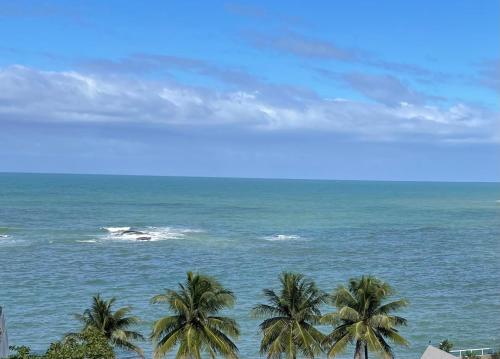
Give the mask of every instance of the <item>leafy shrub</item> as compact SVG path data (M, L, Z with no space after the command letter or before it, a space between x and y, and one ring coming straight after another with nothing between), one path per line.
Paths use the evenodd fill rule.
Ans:
M439 345L439 349L440 349L446 352L450 352L453 347L453 343L447 339L444 339Z
M464 354L463 358L468 359L479 359L479 356L473 352L472 351L468 351Z
M105 337L96 330L92 329L88 329L81 333L71 335L56 343L52 343L45 354L40 356L31 353L30 348L24 346L18 347L11 347L16 353L10 356L9 359L115 359L115 355L112 348Z
M115 355L112 348L108 343L106 338L96 330L92 329L88 329L81 333L72 335L59 342L52 343L44 357L44 359L114 359Z
M38 358L37 356L31 353L31 349L29 347L25 346L10 346L9 348L10 350L15 352L16 353L10 355L8 359L31 359Z

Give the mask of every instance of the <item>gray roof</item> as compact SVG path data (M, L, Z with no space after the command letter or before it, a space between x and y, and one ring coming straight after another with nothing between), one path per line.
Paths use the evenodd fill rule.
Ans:
M429 345L424 352L421 357L421 359L456 359L459 358L449 353L439 349L430 345Z

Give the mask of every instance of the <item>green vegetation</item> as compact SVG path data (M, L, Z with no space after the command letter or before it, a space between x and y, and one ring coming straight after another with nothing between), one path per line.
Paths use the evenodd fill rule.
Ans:
M108 300L102 299L99 294L92 298L92 304L90 308L86 309L82 315L78 314L75 316L79 321L83 323L83 330L90 329L94 329L107 339L111 345L122 349L135 351L141 356L143 356L143 351L131 341L135 340L143 340L144 338L140 333L130 330L130 327L139 323L140 321L138 317L128 315L131 311L131 307L123 307L113 312L112 307L116 300L114 297ZM74 333L68 336L74 336Z
M391 313L407 306L407 301L403 299L386 303L384 302L395 293L388 284L370 276L364 276L359 279L351 279L347 287L339 286L332 295L331 300L337 311L322 317L322 324L330 324L334 326L334 330L326 336L325 341L327 345L327 353L329 357L334 357L345 350L349 343L355 343L354 359L360 359L364 349L364 358L368 359L368 351L376 352L385 358L393 358L392 348L387 340L400 345L408 345L407 341L398 333L397 326L406 325L407 320Z
M235 320L217 314L224 308L232 307L235 301L235 296L231 291L224 289L218 281L211 277L199 274L188 272L187 279L184 284L179 284L179 291L168 290L163 294L158 295L152 298L151 303L166 303L173 315L163 317L154 323L151 337L155 343L154 358L162 358L177 346L177 358L187 358L200 359L203 352L207 353L211 358L215 358L219 355L225 358L237 358L238 350L231 338L237 338L239 334L239 328Z
M31 353L31 349L29 347L23 346L10 346L9 348L11 352L16 352L8 357L10 358L8 359L27 359L36 358L38 357Z
M34 355L28 347L10 347L16 353L8 358L13 359L114 359L115 355L112 348L109 344L107 339L97 330L90 328L80 333L65 338L61 341L51 344L46 353L42 355Z
M406 300L388 301L395 293L388 284L370 276L350 280L347 286L339 286L330 296L320 290L313 281L297 273L284 272L279 276L280 290L264 289L266 303L256 305L251 312L254 317L262 318L260 329L262 335L260 353L270 359L295 359L299 357L314 358L325 353L330 357L334 357L347 349L348 345L354 345L354 359L368 359L368 351L374 352L384 358L393 358L392 344L407 345L407 341L399 334L397 327L405 325L407 320L393 313L407 305ZM188 272L185 282L180 284L177 290L167 289L165 293L153 296L151 304L166 304L170 313L154 322L151 335L154 346L154 359L161 359L175 350L178 359L200 359L204 357L238 359L238 349L233 340L239 337L239 326L235 320L220 313L235 304L235 295L223 286L214 278L203 274ZM115 359L114 348L134 351L143 357L143 351L135 343L144 337L132 328L140 322L138 318L130 315L131 308L126 306L113 311L115 298L106 300L97 295L92 298L92 306L76 317L83 325L81 332L67 334L61 341L51 344L45 354L34 355L28 347L12 347L11 359ZM322 315L320 308L328 302L336 308L335 312ZM317 328L318 324L330 325L334 328L327 336ZM451 349L452 344L445 339L439 347ZM466 359L476 359L472 352Z
M115 356L113 349L109 343L107 338L98 330L90 327L90 328L83 330L80 334L65 338L63 341L51 344L44 358L45 359L113 359Z
M305 279L303 275L285 272L280 275L281 288L278 294L273 290L265 289L264 294L267 299L267 304L260 304L253 308L253 316L265 318L260 327L263 336L260 348L260 354L267 354L267 358L276 359L284 357L288 359L295 359L298 353L307 358L312 358L321 352L321 345L324 335L313 326L318 323L321 317L320 306L327 300L327 295L318 289L313 281Z
M480 357L472 351L467 351L463 356L463 358L468 359L477 359Z
M453 347L453 343L447 339L444 339L439 345L439 349L443 350L444 351L449 353L452 349Z

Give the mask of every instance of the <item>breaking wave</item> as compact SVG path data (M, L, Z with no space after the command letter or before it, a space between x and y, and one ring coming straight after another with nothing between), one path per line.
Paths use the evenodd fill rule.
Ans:
M0 234L0 246L9 246L25 244L27 243L23 240L13 238L11 235L5 234Z
M118 233L131 230L131 227L103 227L103 229L111 233Z
M274 234L276 235L266 236L262 238L268 241L281 241L298 240L302 238L301 236L297 235L292 235L278 234Z
M103 227L102 229L108 233L104 235L104 239L118 240L141 241L156 241L174 239L181 239L186 237L190 234L197 233L202 233L203 231L198 229L194 229L173 227L146 227L142 228L126 227Z

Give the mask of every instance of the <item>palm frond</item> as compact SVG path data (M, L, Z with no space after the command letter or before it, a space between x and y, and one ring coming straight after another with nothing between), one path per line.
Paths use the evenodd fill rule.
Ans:
M409 302L405 299L399 299L401 300L394 301L383 305L378 308L375 312L377 314L390 314L390 313L401 309L407 306Z
M230 338L237 338L239 334L239 327L234 319L217 315L222 309L229 308L235 303L235 297L232 292L222 287L220 283L212 277L188 271L186 281L178 285L178 291L168 290L164 293L153 297L152 303L166 303L170 311L176 315L163 317L154 323L151 336L155 344L154 355L155 359L163 357L177 346L176 358L200 358L203 352L214 358L217 354L230 358L237 358L237 348Z
M144 339L140 333L129 330L130 327L140 322L139 318L134 316L126 317L131 311L131 307L123 307L113 312L113 306L117 299L113 297L108 300L103 299L100 294L93 296L91 306L82 313L75 315L75 318L83 324L83 331L92 328L96 330L109 340L112 345L118 346L127 349L133 350L139 353L142 353L137 345L131 342L133 340L140 340Z
M327 300L328 296L317 288L314 282L305 278L301 273L283 272L279 277L281 287L279 292L269 289L263 291L268 303L256 305L251 312L254 317L264 318L260 325L262 336L260 348L261 354L265 354L271 359L284 357L289 358L295 358L298 352L309 358L311 358L321 350L321 343L324 336L312 326L321 319L320 305Z
M350 335L346 332L338 338L331 346L327 348L327 355L329 358L333 358L340 354L342 354L346 349L351 340Z
M399 345L406 345L407 341L398 333L395 327L406 324L406 319L389 314L407 306L407 301L402 299L386 303L387 299L394 295L394 291L390 285L372 276L361 276L363 277L350 279L347 286L339 286L331 296L331 303L336 307L337 311L326 315L321 318L321 323L334 325L333 331L324 338L323 344L327 349L329 358L342 352L346 348L347 344L356 342L362 345L366 344L368 349L387 357L392 357L392 349L385 339L386 338Z

